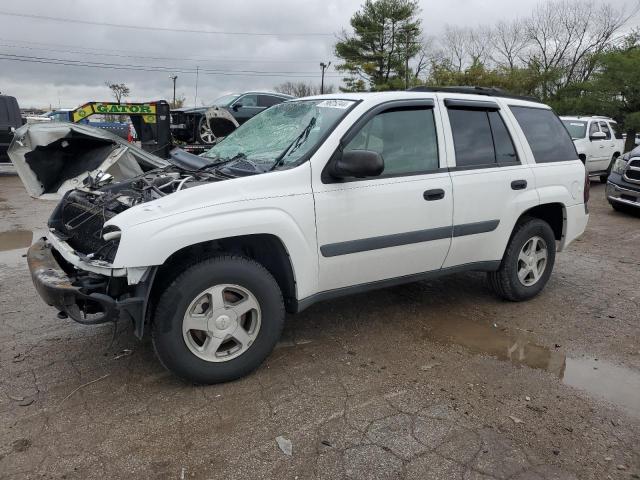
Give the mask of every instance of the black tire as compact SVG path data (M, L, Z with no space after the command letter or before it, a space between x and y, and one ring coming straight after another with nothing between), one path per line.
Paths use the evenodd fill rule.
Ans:
M619 155L618 153L614 153L611 160L609 165L606 171L606 173L600 175L599 178L601 183L606 184L612 168Z
M528 217L521 220L516 226L508 244L499 269L497 271L488 273L488 281L493 291L504 299L511 301L520 301L527 300L539 294L545 286L552 272L555 260L556 246L554 233L548 223L540 219ZM530 286L523 285L518 276L519 255L526 243L535 236L542 238L546 244L547 250L547 258L545 268L537 282Z
M188 268L175 279L161 294L153 319L152 336L155 351L162 364L177 376L198 384L210 384L230 381L246 375L258 367L271 352L280 337L284 323L285 311L281 290L272 275L260 264L250 259L237 256L220 256L206 259ZM184 314L191 302L202 292L208 288L221 284L232 284L245 288L254 295L259 305L261 314L261 324L255 340L245 352L235 358L222 362L211 362L194 355L183 338L182 325Z
M202 114L201 116L197 123L197 127L195 133L196 142L200 144L207 145L214 145L215 143L215 138L213 141L209 141L205 138L203 138L202 133L203 123L204 125L206 121L206 117ZM213 135L213 132L210 134Z

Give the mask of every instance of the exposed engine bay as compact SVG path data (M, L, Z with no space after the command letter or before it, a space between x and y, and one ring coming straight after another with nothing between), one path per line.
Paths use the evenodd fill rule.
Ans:
M99 172L93 176L86 177L84 186L67 192L52 214L48 225L60 239L65 241L79 254L85 255L87 259L113 262L120 238L120 232L114 227L103 227L107 221L131 207L157 199L184 189L227 178L214 171L188 171L175 166L171 166L151 171L125 181L115 182L111 174Z

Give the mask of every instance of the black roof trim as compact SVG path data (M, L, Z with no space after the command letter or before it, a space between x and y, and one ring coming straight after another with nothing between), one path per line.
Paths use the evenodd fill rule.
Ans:
M515 95L508 92L502 89L494 87L461 86L437 87L417 86L410 89L408 91L425 92L434 92L453 93L470 94L517 99L540 103L544 103L539 99L534 97Z
M494 101L485 101L466 99L460 99L446 98L444 101L446 107L453 109L463 109L486 110L491 110L495 111L500 109L499 105Z

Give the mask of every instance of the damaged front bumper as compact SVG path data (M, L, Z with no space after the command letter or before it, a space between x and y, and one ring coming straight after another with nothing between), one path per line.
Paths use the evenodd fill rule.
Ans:
M72 266L66 262L59 251L54 252L54 248L46 238L41 238L30 247L27 254L27 261L34 285L42 299L49 305L54 307L77 322L88 325L92 325L110 322L116 322L121 319L129 319L133 321L136 335L141 338L143 334L145 314L153 272L132 288L122 279L121 285L112 285L114 278L90 272L74 271Z

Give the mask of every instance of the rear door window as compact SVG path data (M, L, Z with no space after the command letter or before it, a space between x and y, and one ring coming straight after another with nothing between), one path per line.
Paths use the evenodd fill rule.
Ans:
M517 155L512 140L499 112L473 109L455 108L449 108L448 113L453 136L456 162L456 167L495 167L501 164L517 162Z
M612 133L616 139L623 139L623 137L621 131L619 131L617 123L611 122L609 122L609 126Z
M517 106L509 106L521 128L529 144L537 163L544 163L573 160L577 160L578 156L572 139L561 121L551 109Z

